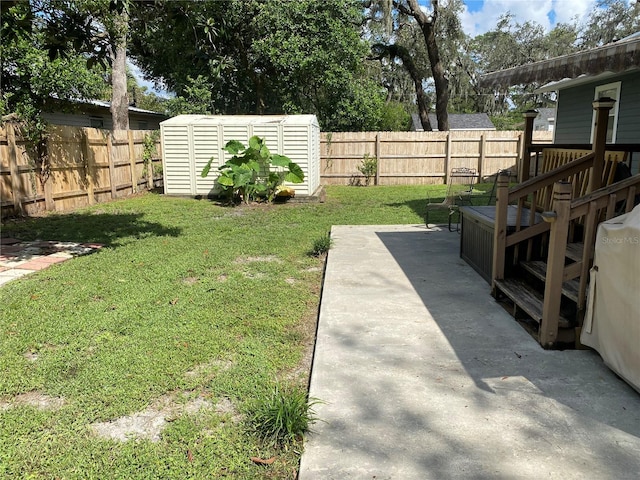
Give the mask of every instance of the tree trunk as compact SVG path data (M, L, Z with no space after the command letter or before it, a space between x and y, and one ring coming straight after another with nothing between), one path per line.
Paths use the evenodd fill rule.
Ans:
M416 98L418 109L419 117L424 131L432 131L433 128L428 115L429 111L429 107L428 100L423 88L423 79L414 62L409 52L404 47L397 45L390 45L386 47L381 46L378 48L385 48L391 59L398 57L402 60L403 64L413 81L416 93Z
M123 12L118 15L117 22L117 27L118 33L115 39L115 45L112 57L112 94L111 109L113 125L113 130L129 130L129 101L127 88L126 65L127 30L128 16L126 12Z
M436 40L435 33L435 23L437 19L438 7L438 0L431 0L433 12L429 15L422 11L417 0L407 0L411 10L411 14L417 21L422 31L425 41L436 92L436 114L438 125L438 130L443 131L449 131L448 113L447 110L449 97L448 82L439 55L439 51Z

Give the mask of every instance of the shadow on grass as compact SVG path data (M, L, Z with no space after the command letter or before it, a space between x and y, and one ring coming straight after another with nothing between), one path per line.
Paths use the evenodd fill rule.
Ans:
M37 240L42 240L102 243L106 246L118 246L128 242L124 240L132 241L144 238L162 236L178 236L181 232L180 228L168 227L156 222L151 222L144 219L144 215L139 213L70 213L63 215L9 220L2 223L2 237L14 237L24 241Z

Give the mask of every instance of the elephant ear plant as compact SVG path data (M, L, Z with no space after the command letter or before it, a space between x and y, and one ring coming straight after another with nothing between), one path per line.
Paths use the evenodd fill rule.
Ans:
M292 183L300 183L304 181L304 174L300 166L293 162L287 156L271 153L265 144L265 140L257 136L252 136L249 141L249 146L245 147L240 141L232 140L225 145L224 150L233 155L224 165L218 167L219 173L217 182L222 192L232 202L237 203L241 201L247 202L260 200L273 201L281 185L286 181ZM214 158L213 156L205 166L200 175L204 178L209 174Z

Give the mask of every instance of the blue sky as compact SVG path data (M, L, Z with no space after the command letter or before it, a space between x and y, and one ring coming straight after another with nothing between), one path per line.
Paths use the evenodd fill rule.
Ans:
M595 5L596 0L463 0L466 6L461 18L464 30L467 34L474 36L485 32L493 28L501 15L510 12L515 15L515 18L520 24L530 20L540 24L549 31L557 22L583 21Z

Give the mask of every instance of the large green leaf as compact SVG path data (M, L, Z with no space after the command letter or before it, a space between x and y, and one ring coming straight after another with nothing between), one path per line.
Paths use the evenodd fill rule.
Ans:
M273 154L271 158L271 163L276 166L283 167L288 167L290 163L292 163L290 159L286 156L277 154Z
M245 150L245 147L240 141L236 140L231 140L225 145L224 150L233 155L235 155L239 152Z
M234 185L234 179L230 176L229 176L227 172L224 172L220 174L221 175L217 178L217 182L221 185L225 187L233 187Z
M260 151L262 146L264 145L263 141L260 137L256 136L252 136L249 141L249 147L254 149L258 151Z
M300 166L295 163L291 162L289 165L289 171L285 177L285 181L292 183L302 183L304 180L304 173Z
M250 184L252 182L253 178L253 172L249 171L239 171L235 176L235 184L234 182L235 187L243 187Z
M214 157L211 157L203 169L200 175L203 179L204 178L209 174L212 164L214 160Z
M239 166L241 166L249 162L251 158L249 151L245 151L243 155L235 155L227 161L227 164Z

